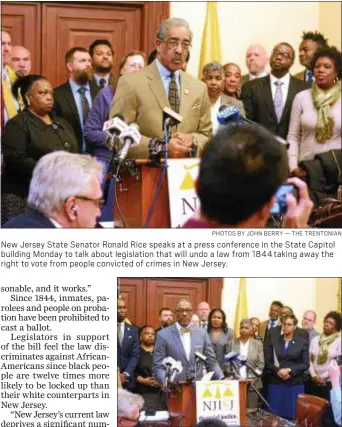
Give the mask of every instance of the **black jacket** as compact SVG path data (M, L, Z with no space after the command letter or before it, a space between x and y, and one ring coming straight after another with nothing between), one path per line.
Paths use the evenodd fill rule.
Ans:
M25 229L52 228L56 228L53 223L49 220L50 219L36 210L32 210L25 214L20 215L12 219L4 224L3 228Z
M240 98L243 102L247 118L263 126L273 133L285 139L287 138L292 105L295 95L300 92L310 87L308 83L291 76L289 88L287 97L282 116L279 123L278 123L274 107L271 88L270 75L264 77L255 79L247 82L243 85Z
M269 343L266 358L266 366L270 374L270 384L279 384L296 385L303 384L303 377L304 373L309 367L309 341L303 336L297 333L289 344L287 355L285 352L285 343L283 334L277 337L276 341L273 341L273 345ZM286 380L281 379L276 373L282 368L291 368L290 379ZM279 367L276 366L274 356L274 350L279 363Z
M76 104L71 87L69 81L61 85L54 89L54 111L57 116L61 117L67 121L73 129L77 139L79 150L81 153L83 142L83 133L81 123ZM94 84L90 84L90 90L92 99L93 101L98 91L98 87Z
M4 156L5 170L2 179L2 192L12 193L22 197L27 197L30 182L34 168L38 160L46 154L56 151L62 150L77 153L78 149L76 138L72 129L66 121L58 117L53 117L53 125L47 125L39 118L33 114L27 109L17 115L7 122L4 135L2 141L2 152Z

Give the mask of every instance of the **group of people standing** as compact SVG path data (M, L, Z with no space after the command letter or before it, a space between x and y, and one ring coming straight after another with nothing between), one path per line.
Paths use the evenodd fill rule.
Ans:
M148 409L158 409L165 408L165 395L161 392L166 390L165 379L165 368L162 364L163 359L170 356L182 361L183 371L176 379L200 378L203 372L195 372L194 350L184 337L196 341L196 350L202 352L207 358L204 372L214 371L213 379L234 378L249 379L253 380L253 386L248 388L247 404L248 408L258 408L262 403L255 389L262 393L271 407L267 409L290 419L296 419L296 403L298 394L305 392L331 401L332 386L329 371L331 365L341 353L341 315L333 310L325 316L321 335L314 329L316 314L311 310L305 311L300 328L298 321L291 308L283 305L280 301L273 301L270 307L269 319L262 322L256 317L241 320L238 336L228 327L225 312L220 308L211 309L208 303L204 301L198 304L196 314L188 300L179 300L174 313L170 308L163 307L159 313L160 326L156 331L152 326L146 325L140 328L127 324L127 310L125 300L118 298L118 317L119 327L127 327L131 339L130 346L118 341L118 367L122 385L144 397ZM228 353L238 353L246 358L248 364L252 369L243 364L237 372L225 358ZM325 413L324 426L335 426L334 415L330 405ZM135 368L130 365L129 382L125 376L129 360L134 360ZM124 353L126 360L120 359Z

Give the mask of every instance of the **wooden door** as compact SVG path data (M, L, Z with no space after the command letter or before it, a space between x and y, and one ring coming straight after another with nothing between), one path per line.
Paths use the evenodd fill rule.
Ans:
M45 75L54 87L66 81L65 54L72 46L79 46L87 48L96 39L109 39L113 46L115 53L114 73L122 57L131 50L143 50L147 55L155 48L156 31L161 21L169 16L169 2L131 1L70 2L62 1L36 2L2 2L2 25L11 32L13 44L22 44L31 51L33 62L33 72Z
M125 300L128 308L128 316L130 320L140 326L147 324L155 327L159 326L158 318L159 316L159 310L163 307L168 307L174 311L177 301L181 298L186 298L192 303L194 310L199 302L204 300L208 302L212 308L221 306L221 299L223 283L223 279L197 278L121 278L119 281L121 294Z
M39 2L27 2L18 4L18 2L2 2L1 9L2 26L11 33L12 45L20 45L24 46L31 52L32 66L32 74L41 74L41 8Z

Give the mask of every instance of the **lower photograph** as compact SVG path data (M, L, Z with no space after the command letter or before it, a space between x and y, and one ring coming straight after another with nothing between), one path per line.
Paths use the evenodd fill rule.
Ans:
M341 278L119 278L117 286L117 334L118 426L218 427L231 426L297 426L318 427L341 426L341 374L342 370L341 343Z

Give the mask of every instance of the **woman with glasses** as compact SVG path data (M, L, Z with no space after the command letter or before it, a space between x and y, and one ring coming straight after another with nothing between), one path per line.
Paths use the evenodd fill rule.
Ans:
M312 394L330 401L331 380L329 374L329 367L333 359L341 355L341 315L337 312L331 311L324 317L323 328L323 333L312 339L309 350L310 356L310 367L309 371L311 376L311 381L308 386L310 394ZM326 412L324 418L324 426L336 426L333 420L333 416L330 406Z
M264 358L263 345L261 341L258 341L251 336L253 329L250 319L243 319L240 323L240 336L227 344L226 353L235 352L245 357L248 364L252 369L243 364L238 372L242 379L252 379L254 387L258 389L262 389L262 383L260 377L264 368ZM247 408L258 408L258 396L251 386L248 387L247 402ZM232 370L230 365L229 370L234 377L236 373Z
M29 186L34 168L38 160L44 155L54 151L66 151L74 153L79 152L76 138L72 128L64 119L51 115L54 101L52 86L46 78L40 75L28 75L17 80L12 89L16 97L20 94L25 105L25 109L7 122L2 140L2 152L4 156L5 168L2 178L2 205L1 214L2 224L14 217L28 210L27 201Z
M315 81L311 88L297 94L294 100L292 108L289 130L287 138L290 145L289 150L289 160L290 168L295 174L299 175L304 172L297 168L300 162L314 159L315 155L327 152L330 150L341 150L341 119L342 115L341 106L341 87L342 65L342 53L333 47L326 47L316 51L312 61L312 65Z
M207 331L211 341L218 363L222 369L224 362L224 356L227 352L226 350L226 346L228 342L234 339L234 333L233 329L228 328L225 312L220 308L216 308L211 310L208 319L208 327Z
M298 394L304 393L304 386L303 382L304 372L309 368L309 363L308 340L304 337L294 333L298 322L297 318L293 315L287 315L283 320L283 334L278 336L273 339L266 350L266 365L270 375L268 393L268 401L273 410L280 416L290 419L295 419L296 415L296 403Z

